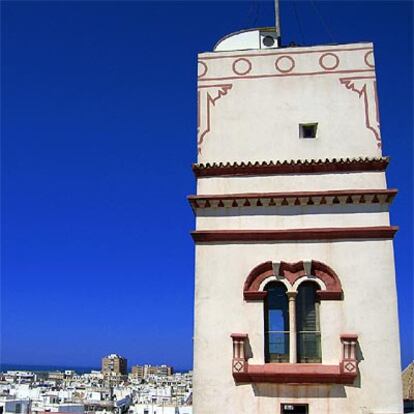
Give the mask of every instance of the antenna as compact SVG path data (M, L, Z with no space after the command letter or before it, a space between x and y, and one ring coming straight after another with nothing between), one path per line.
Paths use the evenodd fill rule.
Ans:
M274 0L275 12L275 29L277 36L280 40L281 37L280 20L280 13L279 11L280 7L279 0ZM280 41L279 42L280 44Z

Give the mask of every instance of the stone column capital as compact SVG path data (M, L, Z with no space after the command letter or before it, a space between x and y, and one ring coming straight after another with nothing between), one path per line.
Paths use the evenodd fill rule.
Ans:
M291 300L295 300L296 296L297 296L297 292L295 291L288 291L287 294L289 301Z

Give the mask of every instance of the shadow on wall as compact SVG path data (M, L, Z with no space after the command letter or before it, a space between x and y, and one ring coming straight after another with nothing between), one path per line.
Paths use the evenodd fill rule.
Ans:
M308 385L304 386L298 385L272 384L266 383L268 384L253 384L252 387L255 396L262 397L277 397L290 399L297 398L346 398L347 396L345 386L340 384L334 384L330 385L322 384Z
M295 206L289 206L265 207L267 208L259 207L217 208L200 209L197 213L198 216L203 217L211 217L254 216L295 216L307 214L315 215L332 214L343 214L366 213L380 213L389 211L389 205L379 204L357 204L353 205L341 205Z
M254 357L252 348L251 347L250 342L248 339L245 343L245 353L246 359L250 359Z

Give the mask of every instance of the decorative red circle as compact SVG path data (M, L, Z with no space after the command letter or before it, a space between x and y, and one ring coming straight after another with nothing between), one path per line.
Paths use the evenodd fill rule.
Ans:
M247 74L251 71L252 67L252 66L251 62L247 59L243 58L239 58L233 62L232 68L234 73L235 73L242 76ZM247 64L247 68L244 70L237 70L236 65L240 62L248 63Z
M280 56L275 62L275 66L277 70L283 73L287 73L293 70L295 66L295 62L293 58L292 57L287 55L282 55L284 56ZM280 61L283 60L281 59L290 61L291 65L291 66L286 69L281 68L280 65Z
M198 61L198 67L199 71L198 78L205 76L208 70L208 69L207 65L203 62L202 61ZM203 69L201 72L200 67L200 65Z
M332 53L326 53L322 55L321 54L319 61L320 66L324 69L327 70L333 70L337 68L340 62L339 58L336 54ZM333 58L336 60L334 64L332 65L325 65L327 64L323 62L324 60L327 56L335 57Z
M373 51L371 51L373 50L369 51L365 54L364 59L365 62L368 67L373 68L375 67L375 65L368 62L370 61L368 60L371 55L373 58Z

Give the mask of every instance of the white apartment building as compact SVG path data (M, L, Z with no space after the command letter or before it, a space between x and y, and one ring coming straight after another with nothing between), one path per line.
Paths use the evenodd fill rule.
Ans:
M29 414L31 411L31 401L28 399L17 399L12 397L4 396L0 396L0 413L5 414Z
M193 414L193 410L191 406L186 407L184 406L176 407L178 406L166 405L143 404L139 404L131 407L130 414Z

